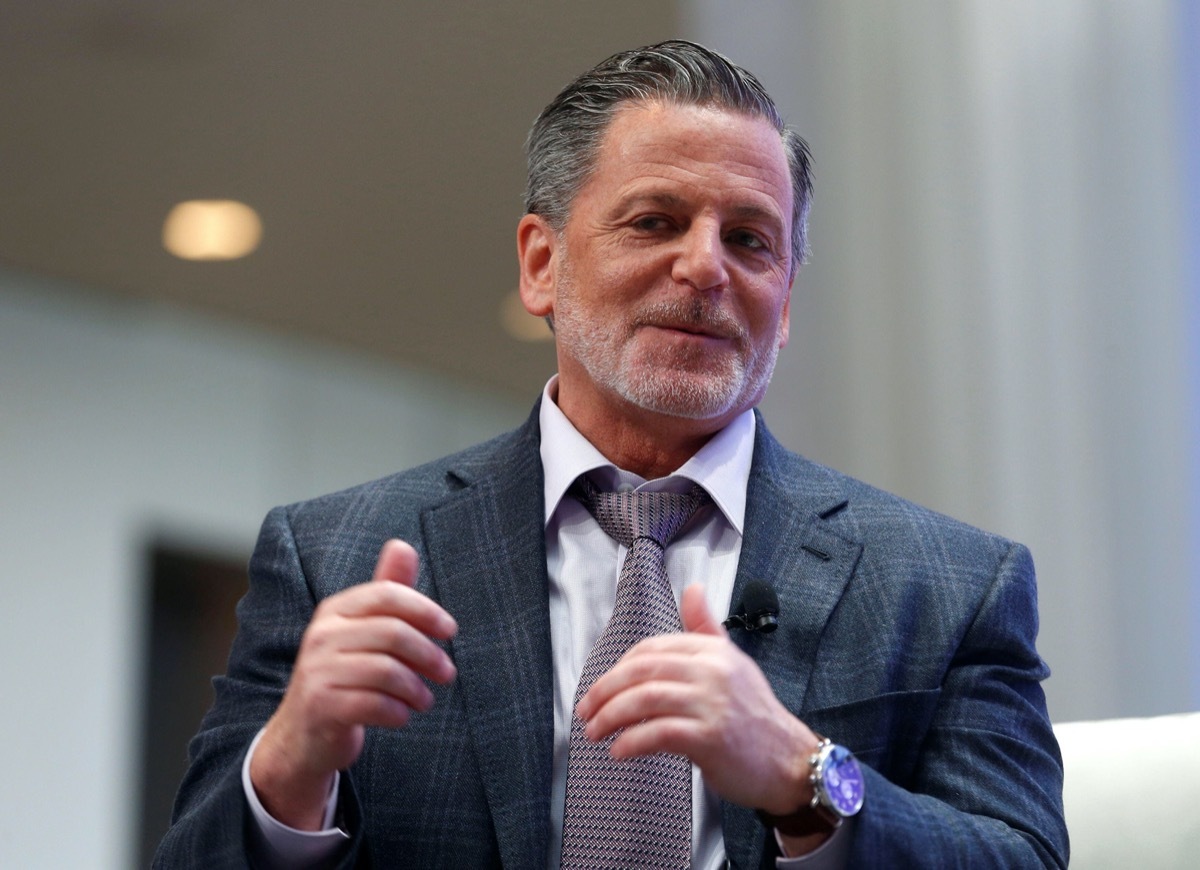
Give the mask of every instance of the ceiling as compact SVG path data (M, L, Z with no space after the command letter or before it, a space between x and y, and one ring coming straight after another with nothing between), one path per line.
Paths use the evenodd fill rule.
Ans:
M517 341L501 328L500 306L516 286L515 225L522 212L524 135L539 110L572 76L617 50L676 36L676 4L621 1L591 4L543 0L518 2L390 2L114 0L0 1L0 262L106 292L172 304L377 355L528 398L554 367L552 345ZM264 242L252 256L232 262L185 262L161 248L161 222L175 202L192 198L242 200L263 216Z

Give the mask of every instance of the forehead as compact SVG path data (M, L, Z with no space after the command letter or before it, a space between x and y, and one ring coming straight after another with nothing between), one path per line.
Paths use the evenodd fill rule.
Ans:
M617 110L601 141L594 168L582 192L603 198L618 198L652 192L656 188L668 187L680 194L740 200L777 211L780 219L789 223L792 205L792 184L787 159L780 134L767 119L714 106L681 105L657 101L628 103Z

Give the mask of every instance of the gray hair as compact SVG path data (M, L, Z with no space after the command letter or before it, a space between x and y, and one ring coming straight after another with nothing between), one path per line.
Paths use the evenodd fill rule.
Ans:
M575 79L541 112L531 129L526 145L528 172L525 209L544 218L556 232L563 232L573 201L595 167L601 142L617 110L625 103L661 101L683 105L710 106L759 117L770 122L779 133L787 157L793 188L792 241L792 273L807 258L807 220L813 193L810 152L804 140L784 122L778 108L756 77L721 55L693 42L675 40L615 54Z

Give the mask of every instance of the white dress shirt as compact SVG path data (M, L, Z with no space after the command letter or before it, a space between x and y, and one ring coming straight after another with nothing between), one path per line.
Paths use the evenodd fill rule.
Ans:
M617 469L571 424L552 400L556 383L552 380L544 392L540 413L551 636L554 664L554 755L551 800L551 843L548 866L553 870L559 866L571 720L576 686L590 650L609 620L615 605L617 580L627 549L605 533L584 506L566 493L578 477L588 472L598 488L685 492L697 483L705 489L715 506L702 509L666 549L666 567L677 602L687 584L702 583L710 611L722 619L728 613L740 547L755 426L753 412L742 413L672 475L648 482L636 474ZM719 868L724 861L719 800L704 784L697 768L693 767L693 867L702 870Z
M554 688L554 755L550 804L551 840L546 866L557 870L560 859L571 720L576 687L589 652L608 621L615 604L616 584L627 549L605 533L587 510L567 492L578 477L587 473L600 489L686 492L695 483L703 487L713 503L699 512L666 549L666 567L677 602L686 586L697 582L704 586L709 610L721 620L728 614L741 544L756 422L752 411L746 411L708 441L691 459L669 476L649 481L612 465L593 444L581 435L556 405L557 377L545 387L540 408L541 456L544 473L545 525ZM332 825L338 786L336 778L327 803L325 831L301 832L274 820L261 805L249 779L250 759L257 737L242 768L246 797L265 840L260 845L289 867L311 866L330 856L349 836ZM693 766L693 869L718 870L725 862L718 795L706 787L698 768ZM777 860L778 868L838 866L835 844L845 845L845 830L808 857Z

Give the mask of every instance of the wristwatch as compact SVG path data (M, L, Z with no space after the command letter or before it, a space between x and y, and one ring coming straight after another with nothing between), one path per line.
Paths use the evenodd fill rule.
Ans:
M863 807L865 792L864 776L857 761L849 750L822 736L815 752L809 757L810 769L809 780L813 788L813 796L810 802L789 815L778 816L759 810L759 816L765 824L788 836L799 836L828 831L837 826L842 819L856 815Z

